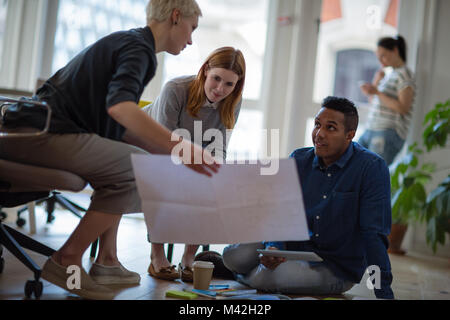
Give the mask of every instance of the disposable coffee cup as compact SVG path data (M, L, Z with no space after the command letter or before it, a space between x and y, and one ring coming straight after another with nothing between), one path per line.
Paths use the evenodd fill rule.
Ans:
M194 289L203 290L208 290L209 288L210 280L211 282L214 266L215 265L211 262L203 261L195 261L193 265L193 283Z

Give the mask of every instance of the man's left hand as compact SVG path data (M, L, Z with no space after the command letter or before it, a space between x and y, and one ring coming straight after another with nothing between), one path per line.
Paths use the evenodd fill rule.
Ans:
M268 256L263 255L261 256L260 257L260 262L266 267L272 270L274 270L282 263L286 261L286 258L282 257L278 257ZM271 250L278 250L278 248L274 247L269 247L266 249Z

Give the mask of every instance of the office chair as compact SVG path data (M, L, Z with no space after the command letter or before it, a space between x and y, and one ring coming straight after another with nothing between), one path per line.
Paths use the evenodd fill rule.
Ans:
M88 211L86 209L75 203L62 195L57 191L52 191L48 197L35 201L35 205L45 204L46 208L47 216L47 223L51 223L55 218L54 213L56 203L63 208L69 211L79 218L82 218L82 215L80 215L80 211L84 212ZM28 206L27 205L17 210L17 216L16 225L19 227L23 227L26 223L25 219L20 217L22 213L28 210Z
M5 207L15 207L36 200L48 198L51 191L55 189L77 192L83 190L87 183L80 177L71 173L66 171L35 166L0 159L0 206ZM33 294L38 299L41 295L43 290L43 286L40 280L41 270L22 248L26 248L43 255L50 256L56 251L11 228L0 221L0 273L3 272L5 260L2 257L3 250L2 245L34 273L34 280L29 280L25 285L25 296L29 299ZM41 135L48 131L51 114L51 109L48 104L34 101L12 99L4 97L0 97L0 109L14 105L24 108L26 107L39 106L47 109L47 118L45 126L42 131L30 133L12 133L0 132L0 138L5 139L12 139L16 137L29 137Z
M73 202L56 191L52 191L50 195L44 199L40 199L34 203L36 205L45 204L47 215L47 223L51 223L55 218L54 213L55 205L57 204L64 209L69 211L76 216L80 218L82 217L80 212L86 212L86 209L79 205ZM29 209L28 205L21 207L17 212L17 216L16 225L19 227L23 227L26 223L26 219L21 218L21 214ZM36 82L35 91L43 85L47 80L39 78ZM5 219L7 214L1 211L1 205L0 208L0 218ZM30 227L31 233L35 232L33 228L34 227ZM31 93L22 92L25 94L31 95ZM34 225L34 221L30 221L31 224Z
M0 207L0 220L2 220L2 221L6 219L7 215L7 213L1 210L4 208L1 206Z

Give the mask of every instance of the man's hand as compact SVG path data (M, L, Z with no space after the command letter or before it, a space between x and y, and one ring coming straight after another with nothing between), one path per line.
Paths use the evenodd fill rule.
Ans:
M264 265L266 267L272 270L274 270L282 263L286 261L286 258L282 257L276 257L261 255L260 258L260 263ZM278 248L274 247L269 247L266 249L271 250L278 250Z

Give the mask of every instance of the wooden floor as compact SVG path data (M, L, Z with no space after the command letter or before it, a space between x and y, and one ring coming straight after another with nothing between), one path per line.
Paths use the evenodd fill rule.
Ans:
M118 256L124 266L141 274L141 285L130 287L111 287L116 291L116 300L158 300L165 299L165 291L170 290L181 290L185 284L179 281L171 282L154 279L146 273L150 259L150 245L146 240L146 229L142 215L128 215L123 218L119 229L118 244ZM404 300L450 300L450 260L433 257L417 255L411 252L404 256L390 255L394 279L392 286L397 299ZM55 249L61 246L78 223L78 218L65 211L58 211L54 222L50 224L45 223L45 214L41 208L37 208L37 233L32 237ZM0 300L19 300L24 299L24 283L33 278L32 273L4 248L5 269L0 276ZM40 300L80 299L76 296L42 279L44 286L44 292ZM348 299L359 298L370 299L374 298L373 292L369 291L365 285L367 278L363 278L361 282L343 295L337 298ZM173 263L176 264L180 261L183 249L183 245L175 245ZM47 258L26 250L38 265L42 266ZM237 282L217 279L213 279L214 284L228 283L234 287L246 288ZM84 268L88 271L92 263L86 251L83 261ZM5 223L10 226L16 227L15 223L16 215L11 213ZM211 249L221 253L224 245L212 245ZM19 230L28 235L28 224ZM27 219L27 213L22 216Z

